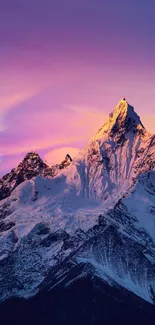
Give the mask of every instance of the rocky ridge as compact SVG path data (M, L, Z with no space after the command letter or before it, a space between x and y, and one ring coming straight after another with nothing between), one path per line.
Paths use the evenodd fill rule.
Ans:
M53 178L58 174L59 170L68 167L72 160L72 158L67 154L65 158L62 162L63 163L51 166L50 166L41 159L39 155L36 152L32 151L27 153L22 162L15 168L11 170L11 172L3 176L0 180L0 200L1 200L9 196L10 196L11 193L18 185L27 180L29 180L37 176L47 177L49 178Z

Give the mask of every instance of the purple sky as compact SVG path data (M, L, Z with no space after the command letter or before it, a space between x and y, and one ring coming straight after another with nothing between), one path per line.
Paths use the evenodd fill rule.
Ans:
M105 121L106 116L123 96L133 105L147 128L155 133L154 123L155 119L155 39L154 35L155 27L155 0L132 0L128 1L120 0L26 0L0 0L0 175L6 173L22 159L27 151L34 150L38 151L40 155L51 163L60 160L66 150L74 153L85 145L88 140Z

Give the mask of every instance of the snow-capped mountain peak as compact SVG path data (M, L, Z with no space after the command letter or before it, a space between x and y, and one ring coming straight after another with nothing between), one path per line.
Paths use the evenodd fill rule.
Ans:
M109 136L112 137L119 133L127 133L131 131L131 132L136 133L140 132L143 133L146 131L140 119L140 118L134 110L133 106L132 106L127 102L125 98L124 98L120 100L120 101L112 112L109 116L108 120L106 122L103 126L97 133L93 139L98 139L102 137L103 137L104 133L108 133Z
M142 172L146 171L153 167L154 163L153 162L154 157L153 150L154 138L151 134L147 132L139 117L132 106L123 98L114 109L106 122L100 129L94 137L92 137L88 144L79 154L76 158L71 167L67 171L68 176L67 179L69 183L76 184L76 188L86 197L108 203L111 202L115 203L132 184L134 179ZM77 173L76 178L73 175L73 166L74 166ZM152 159L146 159L148 153Z
M12 169L11 172L3 176L0 180L0 200L5 198L9 196L11 193L18 185L27 180L31 180L34 177L39 176L51 178L55 177L61 168L62 169L68 167L72 160L72 158L67 154L65 158L62 162L61 164L50 166L42 160L38 153L34 151L31 151L26 154L24 158L19 164L17 167Z
M36 294L46 284L51 288L51 279L55 282L54 286L61 282L60 276L65 279L66 273L70 281L70 265L78 266L84 264L93 268L93 273L112 286L123 287L151 303L155 303L155 226L155 136L148 133L145 129L134 109L126 100L122 99L110 115L108 120L96 135L71 163L71 159L68 154L61 164L57 166L59 172L53 177L49 177L48 167L35 152L28 153L21 164L9 174L4 176L0 188L2 194L8 198L0 202L0 258L2 274L0 284L2 291L0 301L15 296L28 298Z

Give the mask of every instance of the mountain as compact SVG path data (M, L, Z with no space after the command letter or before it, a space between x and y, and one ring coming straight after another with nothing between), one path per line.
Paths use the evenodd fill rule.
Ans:
M40 157L36 152L32 151L33 152L28 152L21 163L17 166L17 168L12 169L11 172L3 176L0 180L0 200L1 200L9 196L14 189L20 184L26 180L32 179L32 178L37 176L48 177L53 178L58 173L59 169L61 169L65 168L69 165L72 160L72 158L67 154L65 158L60 165L56 165L51 167L46 164Z
M63 163L67 168L59 169L59 173L53 178L38 176L23 182L12 191L10 196L0 202L0 265L1 271L0 286L1 290L0 299L3 303L0 308L0 312L5 316L6 308L17 310L21 304L24 311L34 317L37 323L43 314L44 321L51 308L61 310L60 315L56 315L53 310L45 324L50 324L53 316L53 324L73 324L74 318L68 306L72 305L80 324L91 324L89 314L90 312L92 324L102 324L104 316L106 323L114 324L117 319L120 324L136 322L135 316L142 321L146 319L149 324L153 324L155 320L155 249L155 136L147 132L134 108L123 98L110 115L107 121L74 160L68 165L68 155ZM89 303L85 309L81 302L83 298ZM100 304L100 317L96 314ZM77 305L71 302L76 297ZM88 288L88 292L84 293L83 288ZM23 300L29 298L29 303ZM60 300L63 295L64 301ZM110 310L109 315L106 308ZM52 306L48 299L52 301Z
M76 174L76 180L70 174L70 170L67 171L67 181L78 188L78 191L84 195L85 197L101 201L110 204L111 199L117 201L130 186L140 173L153 168L155 165L155 155L154 151L155 137L146 131L141 122L139 117L134 111L133 107L129 105L125 99L122 99L109 117L108 121L104 125L90 141L86 147L80 153L73 163L74 167L74 174Z

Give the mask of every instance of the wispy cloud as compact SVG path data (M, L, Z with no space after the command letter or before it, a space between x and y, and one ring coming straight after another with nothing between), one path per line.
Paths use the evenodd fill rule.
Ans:
M6 124L5 123L3 113L2 115L0 111L0 132L1 132L5 131L6 127Z
M6 117L8 112L12 109L18 105L19 105L24 102L24 101L29 99L34 96L35 93L31 92L26 93L22 92L21 93L17 93L5 96L0 96L0 132L2 132L6 130L7 128L7 122Z
M17 94L13 94L6 96L0 96L0 112L3 111L8 110L21 103L34 95L34 93L15 93Z
M83 140L83 136L76 135L78 136L74 136L66 137L61 136L57 138L55 138L53 137L42 140L41 139L37 141L32 139L32 140L26 143L26 141L21 144L22 145L17 144L14 148L13 144L12 146L2 146L0 143L1 149L1 154L9 156L10 155L14 155L22 153L25 153L32 150L36 150L47 149L51 147L57 146L68 145L74 142L79 142L77 141Z
M73 111L75 113L75 117L73 121L73 126L81 131L82 131L87 140L88 139L93 136L93 134L97 132L97 131L105 122L108 116L104 111L95 107L84 106L82 105L78 106L74 105L68 105L69 109Z

